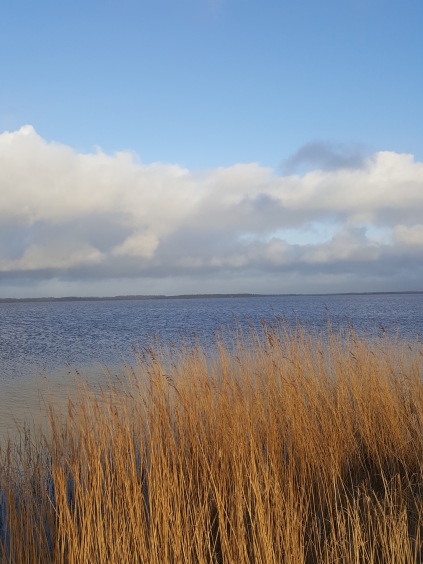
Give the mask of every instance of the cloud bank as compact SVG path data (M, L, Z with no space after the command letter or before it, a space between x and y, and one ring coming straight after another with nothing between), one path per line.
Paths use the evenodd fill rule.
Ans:
M109 155L103 153L81 154L67 146L46 142L30 125L0 135L0 295L91 294L210 292L298 292L404 290L423 290L423 163L415 161L412 155L381 151L365 158L356 151L334 151L323 144L313 143L302 148L287 162L292 170L305 161L317 167L303 175L291 173L280 176L274 170L252 163L198 172L167 164L142 164L134 154L126 152Z

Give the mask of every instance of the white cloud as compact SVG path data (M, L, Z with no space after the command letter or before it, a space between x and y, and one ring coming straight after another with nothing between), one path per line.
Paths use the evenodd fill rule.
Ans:
M205 291L215 280L220 289L227 279L227 291L245 290L246 280L254 280L252 291L269 291L269 281L279 273L294 287L275 285L272 291L296 291L300 279L303 286L305 278L310 292L322 276L338 277L343 290L366 277L374 281L390 276L407 290L411 271L417 272L416 254L423 259L423 163L415 161L412 155L381 152L365 158L346 160L348 166L313 170L304 175L279 176L272 170L253 163L194 173L176 165L160 164L144 165L131 153L104 154L100 150L92 154L79 154L70 147L45 141L28 125L17 131L0 134L0 272L17 282L35 275L40 280L134 280L139 280L139 293L150 287L147 280L181 289L187 280L187 291ZM117 294L120 283L114 282Z
M397 241L406 245L421 247L423 248L423 224L418 224L410 227L405 225L397 225L394 231L395 237Z
M80 267L97 265L104 259L104 255L95 248L87 246L82 246L78 248L59 246L53 244L43 246L35 244L31 244L25 250L21 258L17 260L0 260L0 272L24 272L47 270L67 270Z
M131 256L148 258L152 258L159 244L159 239L152 234L140 234L136 233L130 236L120 245L114 247L111 251L113 255L120 256Z

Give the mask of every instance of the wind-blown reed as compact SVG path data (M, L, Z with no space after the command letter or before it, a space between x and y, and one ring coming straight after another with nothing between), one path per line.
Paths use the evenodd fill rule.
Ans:
M139 367L127 369L128 381L105 390L100 397L85 390L76 402L69 401L67 414L50 412L50 432L42 436L24 436L19 448L10 444L1 454L0 558L6 562L276 562L420 562L423 557L423 357L420 343L402 344L384 337L377 340L357 337L353 330L321 339L298 327L292 330L277 323L243 336L239 330L233 340L220 339L210 353L199 345L181 347L165 354L157 343L139 357Z

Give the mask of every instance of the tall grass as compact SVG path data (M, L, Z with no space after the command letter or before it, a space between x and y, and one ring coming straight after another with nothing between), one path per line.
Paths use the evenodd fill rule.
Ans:
M0 558L6 562L291 562L421 562L423 557L423 359L420 345L360 338L351 331L340 335L331 333L325 341L297 327L293 330L278 324L244 336L240 332L231 340L221 339L211 353L201 346L181 347L165 354L157 343L141 356L136 369L128 368L127 382L106 389L100 397L84 390L63 415L50 409L50 433L36 437L25 435L18 449L10 443L0 456Z

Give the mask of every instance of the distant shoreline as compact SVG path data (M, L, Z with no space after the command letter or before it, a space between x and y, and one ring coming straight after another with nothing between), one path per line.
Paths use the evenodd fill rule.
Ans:
M348 292L326 293L305 293L271 294L238 293L230 294L191 294L169 295L133 295L93 297L84 296L80 297L75 296L55 297L23 298L0 298L0 303L66 302L108 301L132 301L155 300L199 299L261 298L266 297L288 297L321 296L350 296L383 295L414 295L423 294L423 291L397 291L375 292Z

